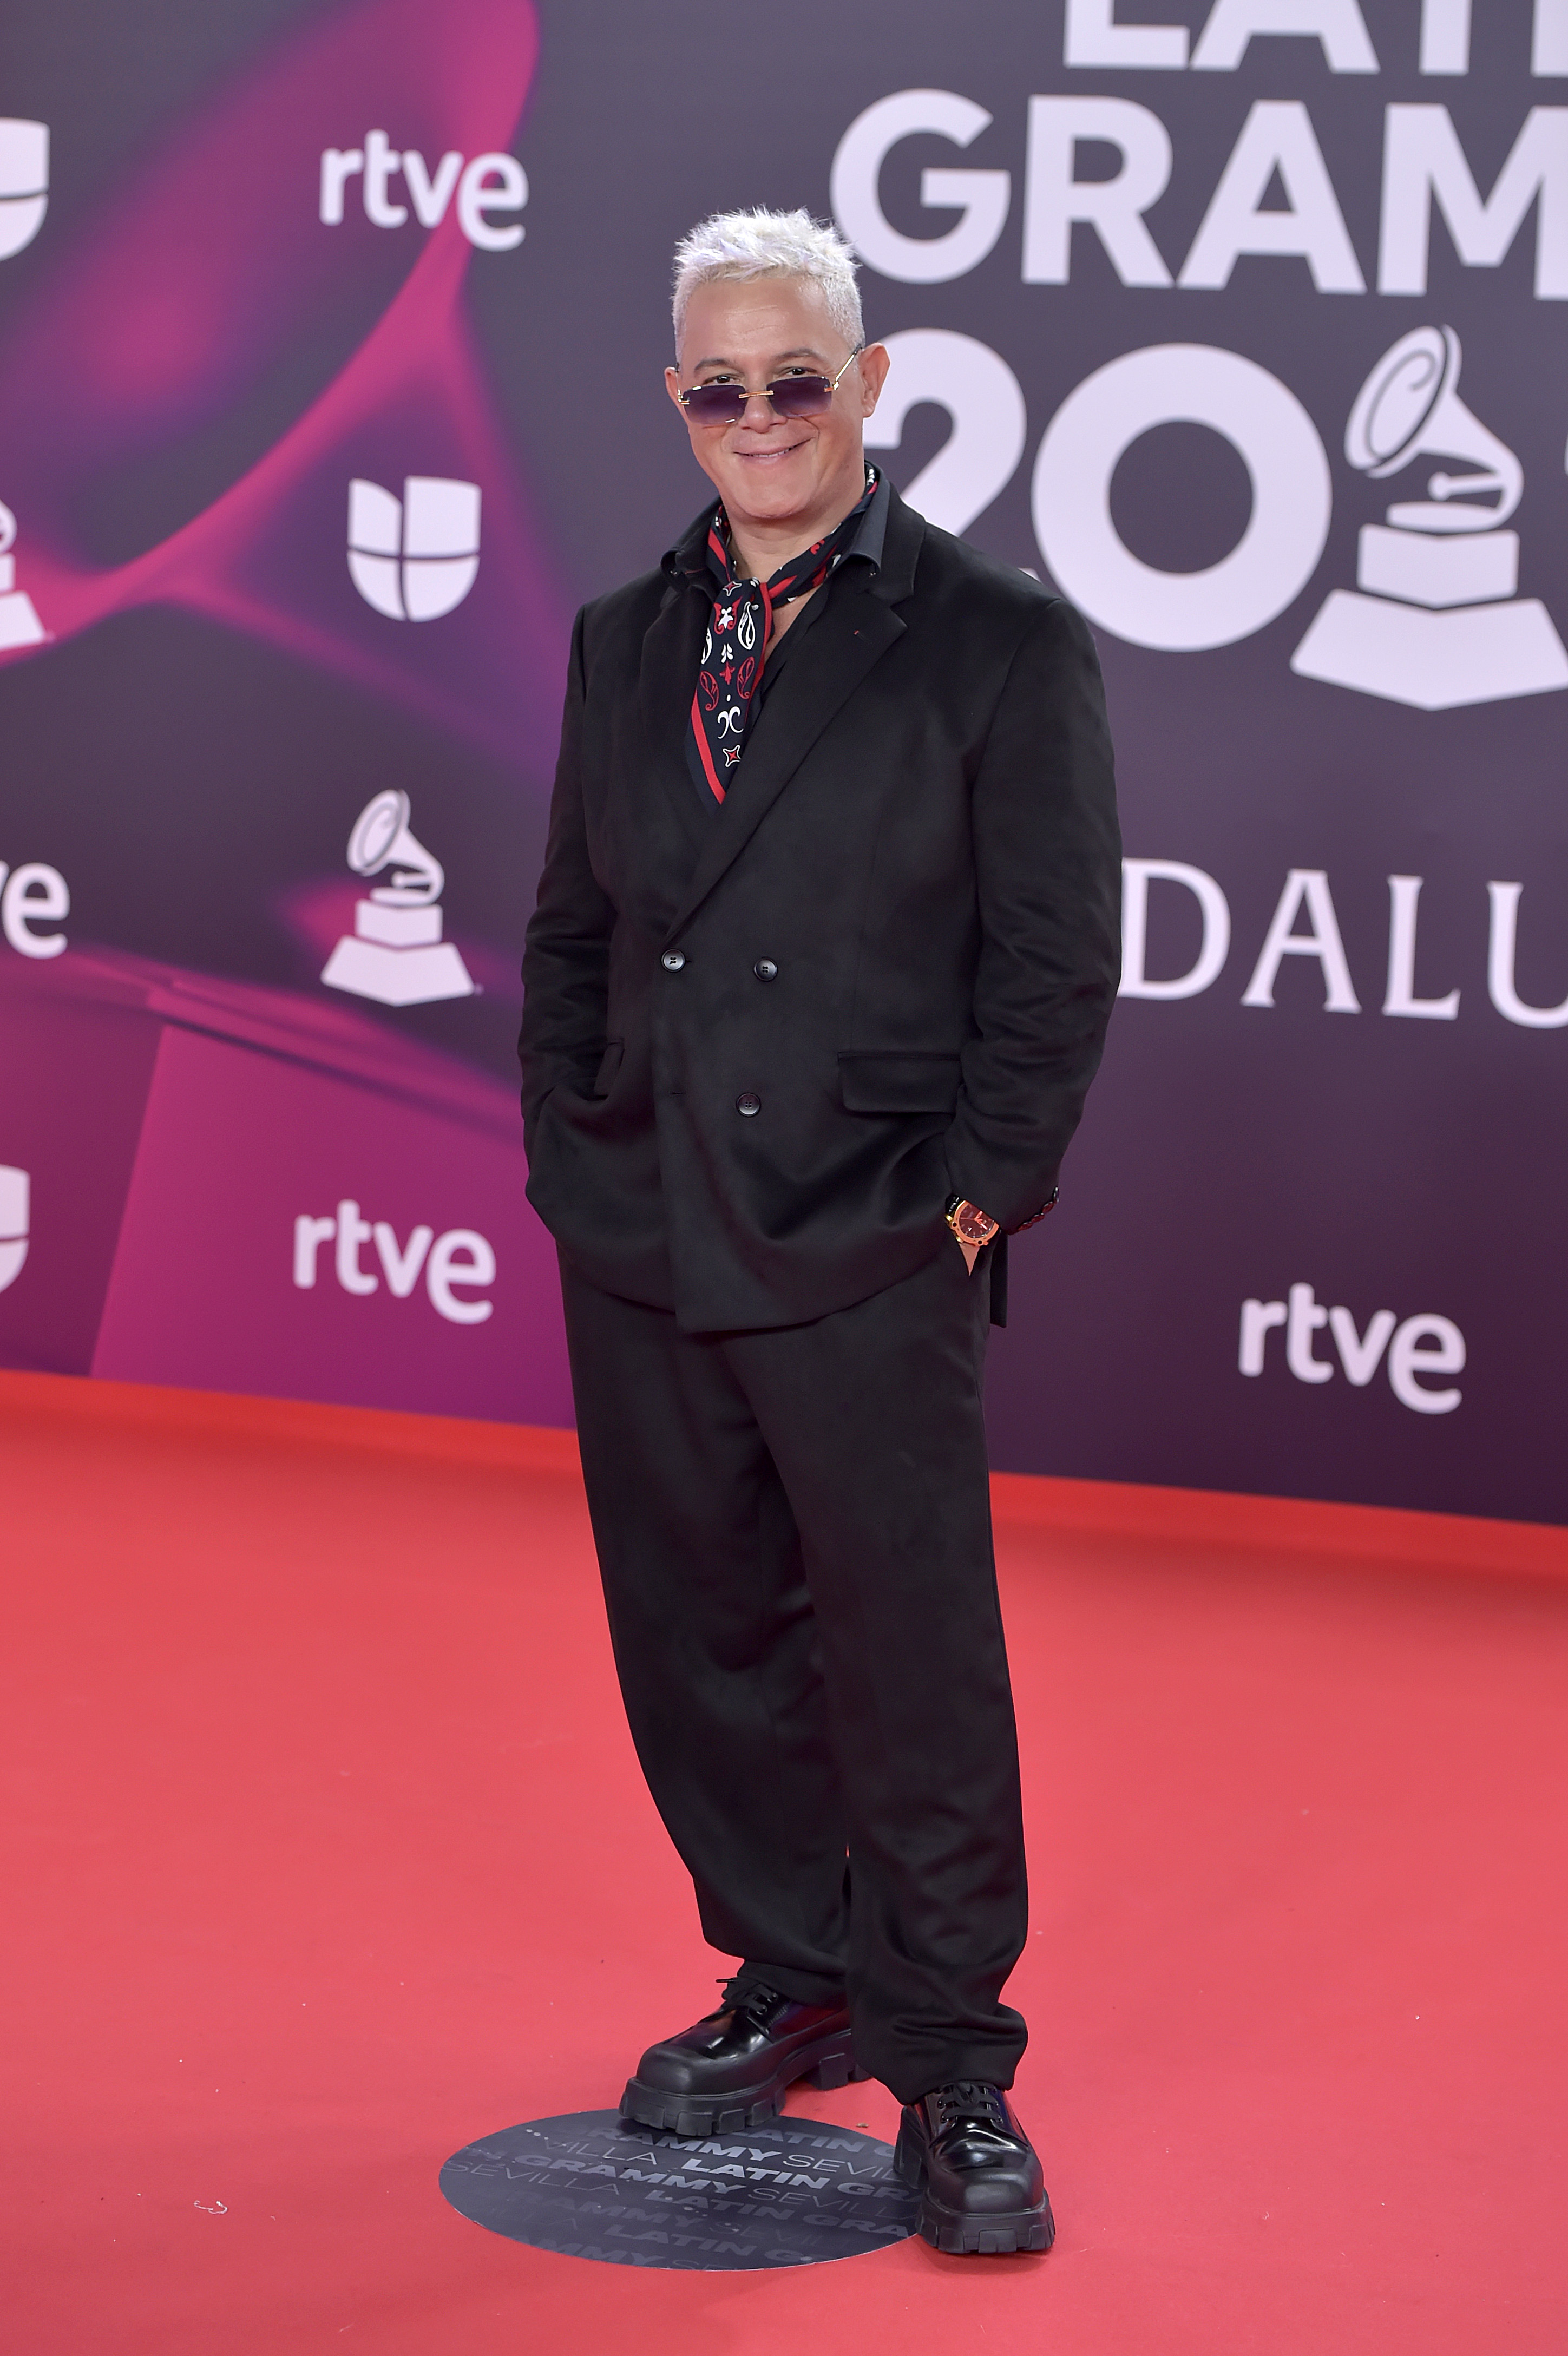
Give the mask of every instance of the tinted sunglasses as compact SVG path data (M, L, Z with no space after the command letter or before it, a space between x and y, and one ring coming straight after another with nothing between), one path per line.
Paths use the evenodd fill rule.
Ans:
M837 383L864 347L856 346L833 378L811 371L784 376L768 384L757 397L742 385L732 382L714 382L696 385L677 396L690 419L707 426L736 424L743 419L749 399L766 397L778 418L796 420L820 415L829 409Z

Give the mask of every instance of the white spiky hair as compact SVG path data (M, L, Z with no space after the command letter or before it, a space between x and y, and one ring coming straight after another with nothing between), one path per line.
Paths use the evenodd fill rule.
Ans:
M714 281L789 276L808 279L820 290L832 323L853 348L865 339L854 252L833 227L817 222L803 209L785 213L758 209L716 214L698 224L676 247L672 318L678 356L689 299L696 287Z

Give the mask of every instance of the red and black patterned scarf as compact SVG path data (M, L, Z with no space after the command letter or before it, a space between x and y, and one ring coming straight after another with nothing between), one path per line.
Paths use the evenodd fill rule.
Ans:
M717 801L724 801L757 710L757 697L775 607L820 586L843 560L878 484L877 470L868 466L866 488L861 499L832 532L782 566L767 583L736 578L725 534L724 507L717 508L707 528L707 569L717 584L691 710L690 724L699 771Z

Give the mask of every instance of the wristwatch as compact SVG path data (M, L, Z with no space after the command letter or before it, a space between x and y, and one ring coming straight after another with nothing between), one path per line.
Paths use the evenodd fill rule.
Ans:
M946 1206L946 1223L961 1244L978 1248L986 1245L999 1233L999 1222L956 1193L949 1200Z

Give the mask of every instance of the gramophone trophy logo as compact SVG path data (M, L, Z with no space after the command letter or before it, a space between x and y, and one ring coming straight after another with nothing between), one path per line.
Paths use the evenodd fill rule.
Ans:
M16 559L13 552L17 529L14 514L0 502L0 654L43 642L48 635L28 595L16 587Z
M1364 525L1359 535L1357 591L1332 592L1291 659L1294 672L1432 712L1568 688L1568 654L1543 604L1517 596L1520 540L1506 525L1522 497L1523 475L1519 459L1457 397L1462 348L1453 328L1427 327L1405 336L1378 362L1359 392L1348 423L1345 447L1350 464L1375 482L1393 476L1423 456L1459 459L1472 471L1432 474L1425 498L1395 502L1383 524Z
M349 841L347 861L353 873L367 878L391 866L391 880L355 904L355 935L338 939L321 978L325 984L390 1006L406 1006L468 996L476 989L456 945L443 939L443 915L438 903L445 879L443 867L410 831L410 798L404 792L392 788L377 795L360 813Z

